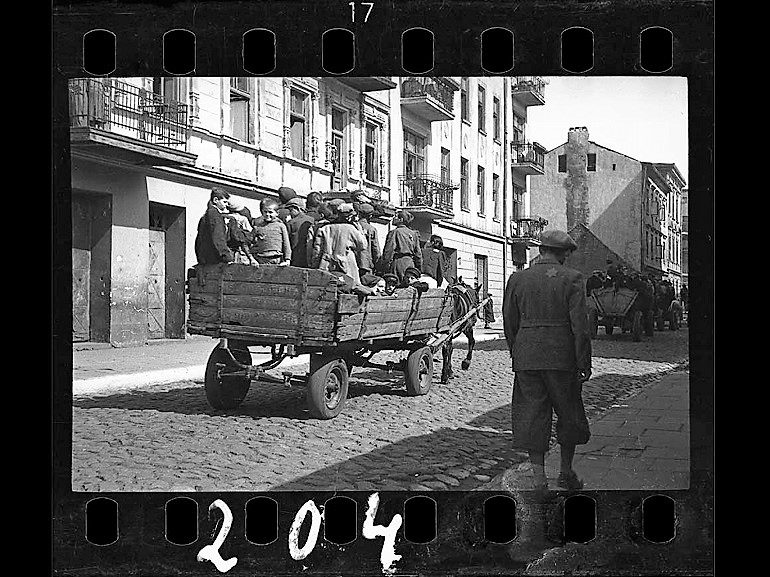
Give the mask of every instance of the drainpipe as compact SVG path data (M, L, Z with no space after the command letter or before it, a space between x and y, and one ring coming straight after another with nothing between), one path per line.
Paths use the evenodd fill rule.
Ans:
M503 249L503 287L507 282L507 269L508 237L508 222L507 207L508 185L509 158L508 141L508 123L507 106L509 94L508 81L508 77L503 77L503 87L504 91L503 106L503 176L502 199L502 211L503 215L502 222L502 231L504 240Z

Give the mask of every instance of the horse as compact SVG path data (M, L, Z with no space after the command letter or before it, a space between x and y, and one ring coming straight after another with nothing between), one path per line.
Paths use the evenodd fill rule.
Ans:
M447 291L452 295L453 305L451 316L452 323L463 317L472 309L478 306L479 302L478 296L475 290L461 281L448 286ZM461 364L462 370L467 370L470 366L475 345L475 340L473 330L478 315L474 314L462 325L461 332L468 339L468 351ZM442 370L441 383L445 384L454 376L452 368L453 338L449 338L442 348Z

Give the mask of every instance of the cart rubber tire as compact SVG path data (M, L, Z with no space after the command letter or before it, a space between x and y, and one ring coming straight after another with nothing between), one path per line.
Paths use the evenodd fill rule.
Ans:
M608 322L604 324L605 329L605 333L608 335L612 335L614 330L614 325L612 322Z
M349 373L347 365L342 358L328 358L310 374L307 384L306 398L308 407L312 416L319 419L330 419L336 417L343 409L348 393L348 381Z
M598 333L599 320L598 319L598 313L599 312L592 308L589 311L589 325L590 335L592 339L597 337Z
M229 410L237 408L243 401L250 387L251 381L245 377L225 377L224 379L219 376L220 368L215 365L221 363L226 364L228 359L225 349L217 346L210 355L205 369L204 386L207 399L212 408L220 410ZM233 357L242 364L251 365L252 361L250 353L247 348L230 348Z
M431 388L433 372L433 353L429 347L423 347L410 352L406 360L405 375L406 390L409 396L417 396L426 394Z
M633 316L632 329L632 338L635 343L641 341L642 334L643 330L643 315L642 311L636 311Z

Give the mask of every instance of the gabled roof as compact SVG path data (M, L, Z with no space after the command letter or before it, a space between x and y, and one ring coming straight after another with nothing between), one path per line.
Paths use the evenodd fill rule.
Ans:
M637 162L642 162L637 159L623 153L619 152L597 143L595 141L589 140L588 142L598 147L608 151L628 158ZM547 151L546 154L548 154L556 149L566 145L569 142L565 142Z

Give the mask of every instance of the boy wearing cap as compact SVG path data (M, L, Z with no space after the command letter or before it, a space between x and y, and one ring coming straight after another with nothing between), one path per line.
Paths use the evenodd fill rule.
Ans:
M298 196L295 190L289 187L281 186L277 191L279 202L278 201L279 206L277 210L277 216L285 225L290 218L290 214L285 204L290 200Z
M303 199L298 196L289 200L285 205L291 217L287 224L287 228L289 236L291 248L291 266L307 268L308 264L306 245L307 234L316 220L305 213L305 203Z
M506 286L503 306L504 328L515 374L512 401L513 446L528 451L536 488L543 489L548 486L544 470L544 455L548 451L553 409L557 415L557 441L561 447L561 470L557 482L560 487L572 490L582 488L583 484L571 467L576 445L587 443L591 435L582 400L582 383L591 377L591 340L587 320L587 306L582 274L563 265L567 257L578 246L565 231L544 231L540 240L540 258L528 268L511 275Z
M366 249L366 240L363 235L352 222L354 215L352 204L343 203L338 205L336 220L317 229L313 245L313 249L310 263L311 267L332 272L341 272L351 277L355 284L360 284L360 276L357 261L357 254Z
M408 227L413 219L412 214L407 211L402 211L394 218L393 223L396 228L388 232L383 251L382 259L385 270L395 273L403 284L405 270L410 267L414 267L421 271L422 265L422 253L419 232Z
M227 243L227 228L223 214L227 212L227 200L230 195L224 190L217 188L212 188L210 197L205 214L199 221L197 235L195 241L195 251L198 264L212 264L232 262L234 258L233 254Z
M254 219L253 226L253 234L254 238L251 250L253 256L259 264L275 264L281 266L288 266L291 261L291 244L286 226L278 217L278 202L271 198L266 198L260 202L261 217Z
M373 272L375 268L375 264L379 261L381 254L377 232L375 228L369 221L374 211L373 205L366 203L358 204L358 222L367 241L367 249L361 253L360 257L359 266L361 276Z

